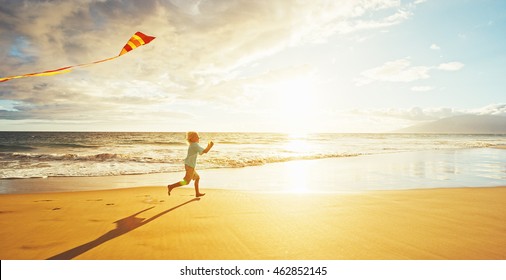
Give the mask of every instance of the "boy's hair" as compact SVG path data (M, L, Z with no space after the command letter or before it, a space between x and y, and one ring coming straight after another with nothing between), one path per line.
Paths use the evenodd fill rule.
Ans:
M194 131L190 131L186 133L186 139L188 142L192 142L189 140L192 139L196 136L198 136L198 133Z

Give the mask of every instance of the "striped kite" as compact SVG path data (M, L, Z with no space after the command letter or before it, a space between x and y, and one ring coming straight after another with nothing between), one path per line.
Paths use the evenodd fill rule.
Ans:
M157 37L148 36L140 32L136 32L129 40L122 49L120 53L116 56L94 62L76 65L64 67L52 70L21 75L0 78L0 82L4 82L13 79L28 77L43 76L48 76L70 72L72 68L83 67L111 60L116 58L140 46L150 43L150 42Z

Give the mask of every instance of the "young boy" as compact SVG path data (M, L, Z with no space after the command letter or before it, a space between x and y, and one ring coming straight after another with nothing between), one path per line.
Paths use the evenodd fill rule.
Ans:
M185 170L186 172L183 180L168 186L168 195L170 196L172 189L189 184L191 180L194 180L194 184L196 197L200 197L205 195L205 193L199 193L199 183L200 177L195 169L196 165L197 156L208 152L213 147L214 143L210 141L205 149L199 145L199 136L197 132L190 131L186 133L186 138L189 144L187 156L184 162L185 164Z

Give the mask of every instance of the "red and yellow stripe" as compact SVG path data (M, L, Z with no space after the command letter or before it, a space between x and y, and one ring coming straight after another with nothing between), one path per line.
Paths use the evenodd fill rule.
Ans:
M149 36L144 34L140 32L136 32L125 45L121 51L119 55L120 56L142 45L148 44L148 43L152 41L156 37Z

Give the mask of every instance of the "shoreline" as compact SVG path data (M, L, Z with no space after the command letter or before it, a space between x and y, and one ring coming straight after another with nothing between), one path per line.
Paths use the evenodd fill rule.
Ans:
M169 198L164 187L140 187L110 190L29 194L12 194L0 196L0 260L51 259L134 260L152 259L219 260L223 259L252 260L262 259L267 260L342 260L346 259L377 260L423 260L427 259L474 260L506 259L506 186L486 188L461 188L383 191L343 194L309 194L265 193L208 189L206 196L196 199L191 188L176 189Z
M390 153L347 157L290 161L238 168L199 169L202 178L201 189L223 189L245 191L268 191L305 193L320 192L326 193L355 192L374 190L414 189L460 187L490 187L502 185L506 177L506 173L501 168L502 164L506 164L506 149L475 148L456 150L438 150ZM132 186L163 186L181 180L182 172L89 177L57 177L22 179L0 179L0 195L14 193L39 193L128 188Z

